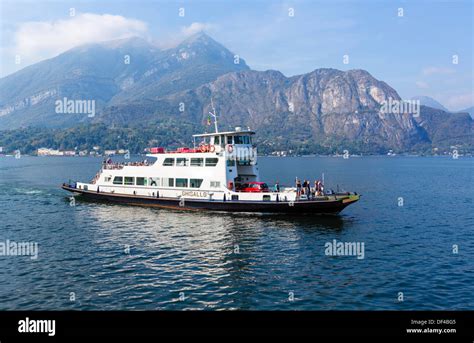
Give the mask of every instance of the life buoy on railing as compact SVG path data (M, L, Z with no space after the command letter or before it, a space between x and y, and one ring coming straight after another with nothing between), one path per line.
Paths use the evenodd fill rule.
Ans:
M227 147L227 149L228 153L232 153L234 148L233 149L233 145L232 144L228 144Z
M199 148L201 152L207 152L208 150L208 146L204 144L201 144Z
M213 153L214 151L215 153L215 146L213 145L209 145L209 152Z

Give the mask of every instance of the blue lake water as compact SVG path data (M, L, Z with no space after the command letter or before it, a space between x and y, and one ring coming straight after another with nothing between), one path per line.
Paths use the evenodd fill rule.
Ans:
M473 175L474 159L438 157L367 157L346 159L329 157L287 158L259 158L261 177L271 185L277 179L283 184L292 184L295 177L314 179L325 173L325 185L362 193L361 200L334 217L288 216L185 212L78 201L71 207L67 194L58 186L69 179L90 180L100 167L101 158L79 158L1 157L0 162L0 242L38 242L38 259L25 256L0 256L0 310L53 309L110 310L135 309L207 309L282 310L474 309L474 246ZM364 259L353 256L326 256L325 243L334 241L364 243ZM404 301L398 301L402 291Z

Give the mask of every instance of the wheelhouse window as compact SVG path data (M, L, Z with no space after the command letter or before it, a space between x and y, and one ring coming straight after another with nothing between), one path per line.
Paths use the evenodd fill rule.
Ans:
M214 145L219 145L220 143L220 136L215 136L214 139Z
M233 144L233 137L231 136L227 136L227 144Z
M127 185L134 185L134 177L125 177L124 180L124 184Z
M176 165L179 166L187 166L188 164L188 159L186 158L177 158Z
M217 165L218 161L218 158L206 158L205 161L205 165L208 166L212 167Z
M249 135L245 135L239 136L241 135L234 137L234 144L251 144L250 136Z
M203 181L203 179L190 179L190 187L193 188L200 188Z
M124 184L123 183L123 177L121 176L115 176L113 182L113 184L120 185Z
M165 187L174 187L174 178L162 178L162 186Z
M147 186L147 179L144 177L136 177L136 185L141 186Z
M164 163L163 161L163 166L174 166L175 159L173 158L165 158Z
M149 180L149 185L152 186L158 186L159 184L160 179L157 177L150 177Z
M193 166L203 166L204 164L204 159L202 158L191 158L191 160L190 165Z
M112 179L112 177L110 176L105 176L104 178L104 182L110 182Z
M188 187L188 179L184 178L176 178L176 187Z

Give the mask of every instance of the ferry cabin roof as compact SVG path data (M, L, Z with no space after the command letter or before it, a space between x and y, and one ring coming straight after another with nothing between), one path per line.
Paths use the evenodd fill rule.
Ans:
M203 143L208 143L212 145L220 146L224 147L225 144L252 144L250 136L255 134L255 132L248 130L244 131L240 130L234 130L236 131L218 132L201 134L197 134L193 135L193 143L196 148L196 143L200 144Z

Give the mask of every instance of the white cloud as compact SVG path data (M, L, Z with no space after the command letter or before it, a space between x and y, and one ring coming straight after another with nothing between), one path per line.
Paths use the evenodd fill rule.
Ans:
M422 70L422 74L425 76L438 75L447 75L455 73L455 70L451 68L441 67L436 67L430 66L432 67L427 67Z
M78 13L73 17L58 20L26 22L20 23L13 33L13 44L1 47L2 54L6 60L13 61L18 54L21 58L21 64L10 65L12 70L6 71L2 70L2 74L12 72L45 59L54 57L74 47L84 44L101 42L137 36L145 38L154 43L157 47L168 48L175 46L190 36L201 31L215 31L217 25L201 22L194 22L187 26L181 27L179 31L163 33L159 40L152 39L149 34L147 24L142 21L118 15L87 13Z
M25 22L20 25L15 33L15 45L12 50L16 54L20 55L23 61L29 64L47 58L55 56L73 47L83 44L125 38L133 36L145 36L147 32L147 24L138 20L126 18L119 15L82 13L67 19L52 21Z
M216 30L217 26L213 24L207 23L198 22L194 22L187 26L182 26L178 32L171 32L163 36L158 40L153 43L163 49L171 48L176 46L182 42L182 41L191 36L202 31L209 33Z
M187 37L191 36L199 32L204 31L211 31L214 27L215 26L209 23L194 22L188 26L182 27L181 31L184 36Z

